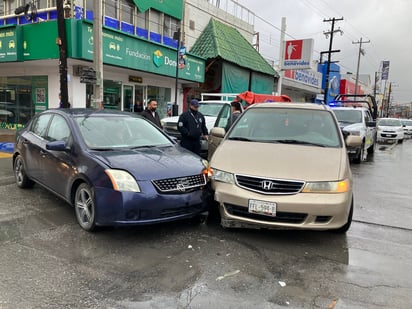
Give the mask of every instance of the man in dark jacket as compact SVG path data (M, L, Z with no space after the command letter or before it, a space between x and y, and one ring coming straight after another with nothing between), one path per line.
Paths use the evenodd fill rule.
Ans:
M162 129L162 124L161 126L160 118L157 112L156 113L157 105L157 101L154 99L150 99L147 104L147 106L145 110L141 112L141 114L140 115L144 117L153 123L161 129Z
M181 142L181 146L199 155L201 150L201 140L202 136L207 140L208 136L208 132L205 121L205 117L198 111L199 103L197 99L191 99L190 106L189 110L183 113L179 116L178 125L178 129L182 136Z

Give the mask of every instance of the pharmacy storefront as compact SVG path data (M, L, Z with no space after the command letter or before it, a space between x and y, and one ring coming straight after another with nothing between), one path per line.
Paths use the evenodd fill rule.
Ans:
M317 94L321 93L322 74L310 69L304 70L286 70L284 73L284 77L282 81L282 94L287 95L292 98L292 101L299 102L314 102L315 98Z
M180 112L182 108L182 84L195 84L204 82L205 60L190 54L184 54L183 62L177 70L177 50L173 48L105 27L102 34L103 74L103 103L105 108L129 111L135 101L147 102L151 97L158 101L158 110L161 117L166 116L175 99L176 81L177 79L177 95ZM23 126L34 113L50 108L57 108L59 104L58 96L60 91L59 52L56 40L58 36L56 20L20 26L13 25L0 27L0 127ZM68 68L68 94L71 107L92 107L93 89L93 82L88 74L93 67L94 46L93 37L93 24L87 20L66 19L66 27Z

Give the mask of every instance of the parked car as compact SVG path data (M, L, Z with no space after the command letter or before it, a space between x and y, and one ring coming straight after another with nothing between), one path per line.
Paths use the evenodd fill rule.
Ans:
M111 110L66 109L46 110L34 116L25 128L17 132L15 150L13 156L13 165L16 182L20 188L29 188L35 183L39 184L74 206L77 221L84 230L91 231L97 226L149 224L201 216L207 210L208 198L210 194L208 190L207 162L176 144L165 134L150 122L140 116L130 113Z
M254 105L245 110L240 117L227 133L224 128L216 127L211 130L210 139L217 139L218 146L211 157L210 165L213 173L212 180L215 201L219 204L222 227L251 227L326 230L335 230L346 233L351 224L354 205L351 170L345 144L351 148L361 145L361 136L348 135L345 140L335 116L328 106L308 103L264 103Z
M378 141L395 141L399 143L402 143L404 138L404 130L402 122L399 118L380 118L377 123L377 129Z
M412 119L401 119L402 124L404 129L404 137L412 137Z
M362 139L362 144L358 147L347 147L349 158L355 163L360 163L366 159L368 155L372 155L375 151L377 135L376 121L374 121L368 108L356 106L351 107L331 107L337 119L342 130L349 134L360 136Z

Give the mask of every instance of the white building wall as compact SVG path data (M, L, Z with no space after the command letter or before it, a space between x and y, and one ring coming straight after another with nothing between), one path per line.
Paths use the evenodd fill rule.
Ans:
M186 0L185 5L183 21L184 26L183 41L187 49L190 50L195 42L207 25L212 17L226 24L235 28L253 45L254 27L253 23L254 21L254 14L242 6L229 0L233 12L239 12L247 21L235 16L226 10L219 8L205 0Z

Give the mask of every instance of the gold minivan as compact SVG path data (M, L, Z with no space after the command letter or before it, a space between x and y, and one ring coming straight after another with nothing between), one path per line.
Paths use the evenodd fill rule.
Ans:
M324 230L334 230L345 233L349 228L352 220L354 204L353 200L352 177L346 146L355 147L361 145L361 138L357 136L343 134L331 109L325 105L306 103L263 103L254 105L245 110L227 132L224 127L214 127L209 137L210 165L213 172L212 185L214 192L214 199L218 203L223 227L251 227ZM223 115L216 123L228 124Z

